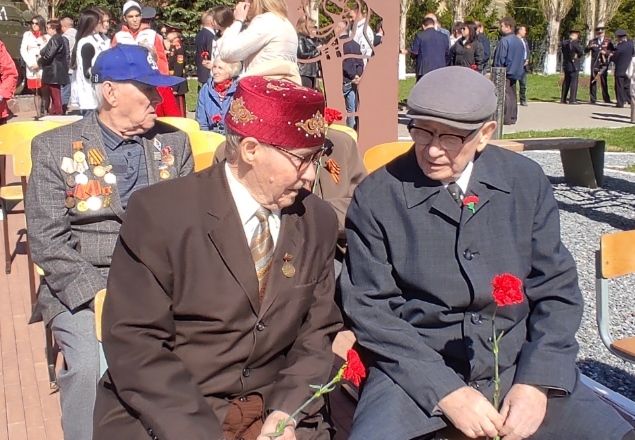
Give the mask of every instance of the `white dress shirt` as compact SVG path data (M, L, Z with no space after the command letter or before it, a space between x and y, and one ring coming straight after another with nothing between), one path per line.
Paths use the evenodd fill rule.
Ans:
M262 207L252 196L249 192L236 178L233 174L227 162L225 165L225 172L232 197L238 211L248 244L250 244L257 226L258 227L259 221L255 216L256 211ZM280 230L281 219L279 210L275 210L270 212L268 219L269 228L275 248Z
M458 179L454 180L461 189L462 193L461 199L467 194L467 190L473 167L473 161L470 161ZM447 187L450 182L444 184L444 186L447 190Z

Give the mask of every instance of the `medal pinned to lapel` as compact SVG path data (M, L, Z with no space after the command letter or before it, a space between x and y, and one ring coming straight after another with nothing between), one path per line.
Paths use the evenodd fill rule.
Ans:
M293 256L286 252L283 258L282 273L286 278L290 278L294 276L296 272L296 270L294 266L291 262L293 258Z

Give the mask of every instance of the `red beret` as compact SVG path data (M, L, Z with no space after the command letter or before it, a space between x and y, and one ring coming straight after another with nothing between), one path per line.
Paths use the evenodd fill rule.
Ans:
M323 145L327 126L324 116L325 100L321 93L285 80L270 80L257 76L248 76L240 80L228 113L225 120L227 127L233 132L243 136L252 136L262 143L271 144L291 149L308 148Z

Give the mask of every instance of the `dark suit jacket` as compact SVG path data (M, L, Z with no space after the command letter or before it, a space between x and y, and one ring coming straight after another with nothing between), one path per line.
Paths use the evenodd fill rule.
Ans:
M620 42L616 45L613 53L611 59L614 63L615 67L615 76L626 76L626 72L631 61L633 56L635 56L633 40L628 40Z
M202 65L203 58L202 53L207 51L208 55L207 59L210 60L212 56L212 48L214 40L218 37L205 28L201 28L195 38L195 46L196 50L195 59L197 70L197 79L200 84L205 84L209 78L210 74L210 70Z
M153 186L135 193L130 200L112 263L102 321L104 349L109 369L98 387L93 440L145 440L150 431L160 439L216 440L222 438L221 426L229 400L245 394L261 393L267 410L277 409L291 413L313 392L308 385L327 383L333 360L331 343L341 324L341 316L334 301L334 255L337 224L332 208L315 196L302 191L296 204L282 211L282 223L264 301L259 307L257 276L241 222L226 180L224 166L216 166L185 178ZM290 278L285 277L281 270L285 254L289 254L297 273ZM314 414L322 405L318 402L306 412Z
M497 310L495 321L497 332L505 331L501 343L500 363L503 396L513 383L533 384L571 392L576 382L575 360L578 346L574 337L581 321L582 303L574 261L560 240L559 217L550 182L536 163L515 153L489 145L475 161L467 193L479 196L475 214L458 206L440 183L426 178L417 164L413 149L368 177L357 187L347 215L348 252L340 280L344 312L365 354L370 373L361 395L356 417L383 417L381 410L390 408L415 427L403 436L379 432L376 438L412 438L441 428L445 423L432 412L443 397L466 384L473 385L491 399L494 360L491 348L492 320L495 308L491 293L493 276L507 272L515 275L523 281L526 302ZM388 430L396 425L386 422Z
M585 53L591 52L591 56L592 68L598 70L605 66L608 66L609 62L609 58L614 49L613 43L610 38L604 37L601 43L599 38L594 38L590 40L585 49Z
M74 312L88 305L98 291L106 288L106 279L116 241L124 214L124 210L116 186L112 185L111 205L95 211L79 211L76 206L69 209L65 207L65 198L70 188L67 182L69 176L60 169L63 157L73 157L73 141L82 141L85 153L94 148L102 152L107 160L109 149L105 148L95 112L77 122L48 131L33 139L31 153L33 165L25 198L25 207L31 251L34 262L45 271L44 282L40 284L37 304L32 320L43 319L46 324L55 316L65 311ZM148 173L149 184L160 182L159 169L162 163L156 152L155 141L171 147L175 158L174 166L169 168L171 178L189 174L193 169L192 155L187 134L163 122L157 122L153 129L142 136ZM92 174L91 168L85 173L92 180L103 180Z
M584 50L580 42L573 40L564 40L561 47L562 55L562 70L569 73L576 72L580 71L584 54Z
M437 69L447 66L449 61L449 42L447 37L442 33L432 28L418 32L411 46L411 54L416 57L416 75L423 75Z

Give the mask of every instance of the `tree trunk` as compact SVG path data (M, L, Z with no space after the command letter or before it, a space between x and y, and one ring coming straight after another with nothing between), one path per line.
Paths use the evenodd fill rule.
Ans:
M600 26L605 26L616 13L619 7L623 0L597 0L597 24Z
M586 29L587 30L585 43L588 44L594 36L594 30L597 26L597 0L587 0L584 3L584 9ZM584 73L590 76L591 72L591 54L590 52L585 56L584 67Z
M319 0L310 0L309 5L309 17L317 23L319 23L319 8L320 4Z
M548 46L547 53L545 58L544 71L545 74L555 74L557 71L557 56L559 48L559 32L561 20L555 17L551 17L549 20L547 29L548 41Z
M400 12L399 35L399 46L400 52L404 51L406 48L407 14L412 3L412 0L400 0ZM405 79L406 71L406 56L401 52L399 56L398 73L399 79Z

